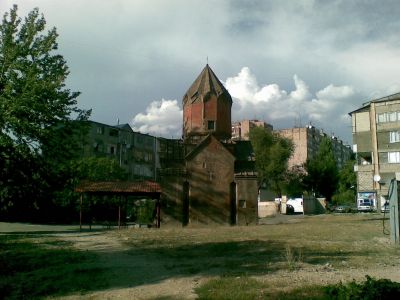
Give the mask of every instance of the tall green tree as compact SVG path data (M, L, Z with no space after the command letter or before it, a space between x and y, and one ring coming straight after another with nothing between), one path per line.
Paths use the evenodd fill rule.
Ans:
M0 27L0 202L1 208L18 205L18 201L26 201L18 206L24 207L35 204L32 199L40 198L46 189L48 190L55 172L64 169L57 164L72 158L76 153L78 143L70 133L75 132L81 123L73 120L86 120L91 112L77 108L77 98L80 92L74 92L66 88L65 81L69 73L66 61L57 51L58 47L57 40L58 35L55 28L45 31L46 21L37 8L33 10L22 20L17 13L17 8L15 4L8 13L4 14Z
M337 204L355 204L356 199L357 181L356 173L354 171L355 159L350 159L352 160L347 161L343 167L339 172L339 177L337 193L332 197L332 201Z
M315 157L308 159L305 166L307 174L304 180L305 186L311 191L321 196L326 197L327 201L331 201L332 196L335 192L337 188L339 177L338 173L338 169L332 148L332 144L331 140L327 138L323 138L320 144L319 149Z
M278 195L280 195L285 184L285 180L287 177L288 161L294 151L294 147L292 141L268 130L260 127L251 128L249 135L252 146L255 154L256 162L256 166L259 178L261 184L265 184Z

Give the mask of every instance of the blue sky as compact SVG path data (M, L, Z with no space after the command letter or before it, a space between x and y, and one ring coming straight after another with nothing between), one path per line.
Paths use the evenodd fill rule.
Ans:
M272 1L252 0L248 1L148 0L67 0L1 0L0 11L2 16L14 3L18 4L21 17L37 6L48 22L49 28L55 26L59 34L59 51L66 59L71 71L67 84L69 88L82 92L79 98L79 107L93 109L92 120L115 125L117 118L123 123L130 123L137 131L176 138L181 135L182 113L181 101L184 94L207 62L232 95L234 102L232 110L233 120L254 118L266 121L278 129L306 125L310 122L326 132L341 137L346 143L351 143L351 125L348 113L370 99L400 92L400 40L398 36L400 5L397 1Z

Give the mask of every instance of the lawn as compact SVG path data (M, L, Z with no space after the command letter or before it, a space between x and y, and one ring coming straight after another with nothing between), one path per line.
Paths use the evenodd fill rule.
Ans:
M383 220L379 214L338 214L288 218L283 224L236 227L190 228L130 229L66 234L10 233L0 235L0 292L8 298L39 298L49 296L57 298L72 295L83 298L110 298L127 296L144 299L180 299L197 297L201 299L218 299L319 298L323 293L323 286L344 282L365 280L365 274L378 278L388 278L400 282L400 265L399 248L392 245L388 236L383 233ZM175 285L170 291L164 287L171 282ZM390 226L386 219L385 227Z

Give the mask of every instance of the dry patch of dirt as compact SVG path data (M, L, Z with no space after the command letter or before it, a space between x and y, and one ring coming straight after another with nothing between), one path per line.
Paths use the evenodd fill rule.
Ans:
M89 232L59 231L42 238L53 238L71 243L73 247L82 251L89 251L97 254L98 259L96 263L108 270L107 278L109 289L61 297L61 299L196 299L195 288L213 278L224 276L250 276L267 284L277 290L287 290L308 285L324 285L355 280L364 280L366 275L376 278L385 278L400 282L400 255L399 248L392 245L388 236L382 233L383 220L379 214L356 214L354 215L333 215L280 217L263 221L265 225L242 227L188 228L175 227L156 229L130 229Z

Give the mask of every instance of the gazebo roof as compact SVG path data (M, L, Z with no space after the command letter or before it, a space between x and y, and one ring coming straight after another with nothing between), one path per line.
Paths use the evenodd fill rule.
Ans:
M155 182L149 181L98 181L96 182L84 181L75 188L75 191L81 193L86 193L109 194L127 194L136 195L157 194L161 194L161 188L159 184Z

